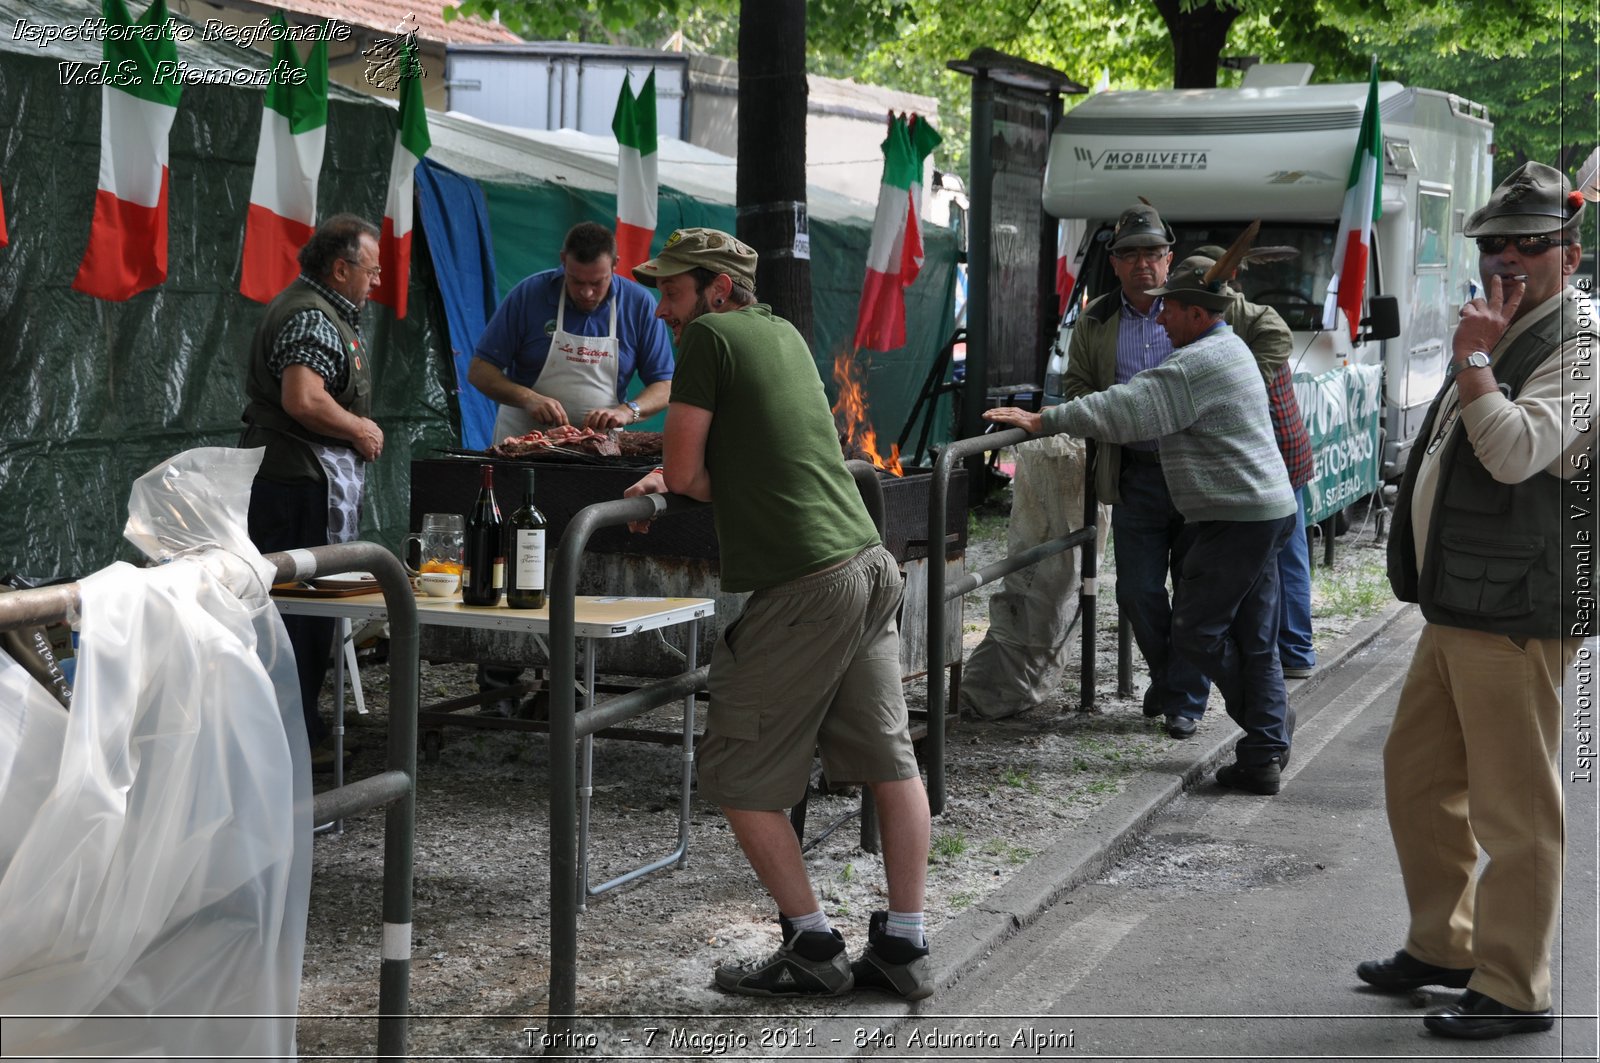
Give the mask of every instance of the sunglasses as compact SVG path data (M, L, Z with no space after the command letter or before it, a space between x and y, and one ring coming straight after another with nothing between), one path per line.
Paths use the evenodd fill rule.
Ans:
M1480 254L1491 255L1498 254L1504 250L1509 243L1514 243L1518 254L1527 257L1537 257L1554 247L1564 247L1569 242L1553 239L1547 235L1510 237L1506 236L1486 236L1475 239Z

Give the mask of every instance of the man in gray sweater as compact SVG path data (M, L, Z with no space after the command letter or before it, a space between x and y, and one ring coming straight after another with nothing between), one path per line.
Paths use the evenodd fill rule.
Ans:
M1267 392L1251 351L1222 320L1232 298L1224 277L1210 278L1201 268L1178 269L1164 286L1148 293L1165 297L1159 320L1176 350L1170 359L1120 385L1035 413L1013 407L986 411L987 420L1020 426L1035 434L1065 433L1117 443L1160 436L1161 466L1174 504L1184 517L1188 543L1173 592L1172 648L1192 660L1222 691L1228 714L1245 731L1236 748L1236 762L1217 771L1220 785L1265 795L1277 794L1290 745L1286 695L1276 647L1278 584L1276 554L1294 528L1295 500L1272 430Z

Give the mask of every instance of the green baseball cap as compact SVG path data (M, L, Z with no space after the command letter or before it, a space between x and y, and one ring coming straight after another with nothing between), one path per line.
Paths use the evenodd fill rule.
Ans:
M637 266L633 269L635 280L654 288L659 278L679 275L702 267L716 274L726 274L737 284L753 292L758 257L755 251L737 238L718 229L693 227L675 230L656 257Z

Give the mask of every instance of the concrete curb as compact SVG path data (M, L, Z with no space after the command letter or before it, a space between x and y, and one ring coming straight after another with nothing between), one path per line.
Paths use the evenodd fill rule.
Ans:
M1230 753L1239 735L1236 730L1211 741L1180 744L1189 757L1180 772L1152 771L1133 779L1119 795L1081 826L1037 856L995 892L950 922L934 940L934 958L941 972L940 989L953 986L982 962L997 946L1035 920L1066 892L1095 877L1121 857L1172 801L1206 777ZM1358 624L1320 656L1318 669L1308 679L1288 681L1290 701L1299 702L1363 649L1413 605L1395 602L1373 617Z

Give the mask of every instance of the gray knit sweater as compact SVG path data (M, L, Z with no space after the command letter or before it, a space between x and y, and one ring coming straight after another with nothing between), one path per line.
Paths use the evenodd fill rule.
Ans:
M1174 353L1163 365L1139 373L1126 383L1042 411L1044 431L1122 443L1159 437L1162 467L1174 505L1187 520L1266 521L1296 513L1296 500L1272 431L1267 391L1248 347L1225 324Z

